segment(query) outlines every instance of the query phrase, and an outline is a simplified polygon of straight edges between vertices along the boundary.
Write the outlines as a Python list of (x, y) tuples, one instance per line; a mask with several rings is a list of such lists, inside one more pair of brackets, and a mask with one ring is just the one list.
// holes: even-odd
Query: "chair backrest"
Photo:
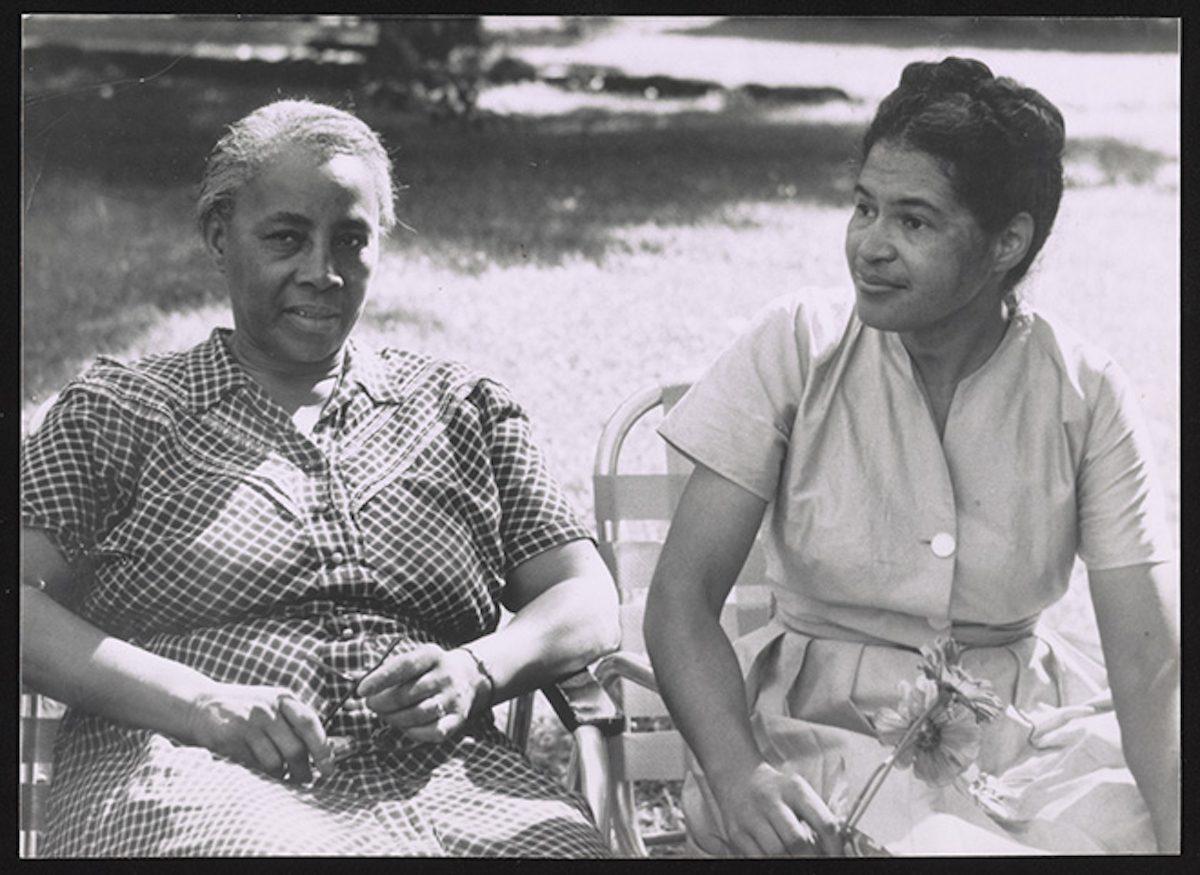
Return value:
[[(626, 398), (604, 426), (598, 444), (594, 470), (594, 503), (599, 549), (618, 585), (621, 597), (622, 653), (646, 653), (642, 627), (645, 597), (666, 533), (693, 465), (651, 430), (653, 426), (683, 395), (690, 386), (682, 383), (644, 389)], [(684, 773), (685, 742), (670, 725), (669, 715), (648, 674), (642, 683), (626, 682), (616, 673), (600, 677), (620, 705), (627, 719), (627, 730), (609, 744), (610, 767), (618, 784), (622, 784), (627, 799), (616, 798), (620, 826), (622, 804), (632, 806), (632, 782), (681, 780)], [(773, 600), (765, 580), (765, 565), (760, 544), (757, 538), (722, 612), (721, 625), (731, 639), (763, 625), (773, 613)], [(644, 850), (638, 837), (624, 836), (632, 853)], [(638, 471), (623, 471), (622, 461), (629, 455), (637, 464)]]
[[(593, 476), (594, 506), (599, 549), (614, 576), (624, 602), (638, 601), (648, 588), (667, 530), (693, 465), (681, 454), (656, 435), (639, 449), (644, 450), (639, 460), (644, 468), (647, 459), (644, 449), (651, 449), (649, 460), (659, 471), (621, 471), (623, 456), (629, 455), (627, 440), (640, 427), (653, 424), (652, 413), (666, 414), (690, 387), (687, 382), (647, 388), (631, 395), (618, 407), (603, 427), (597, 447)], [(731, 601), (736, 604), (744, 602), (750, 611), (764, 595), (765, 562), (757, 540), (739, 575)], [(766, 620), (765, 616), (751, 622), (750, 629)]]

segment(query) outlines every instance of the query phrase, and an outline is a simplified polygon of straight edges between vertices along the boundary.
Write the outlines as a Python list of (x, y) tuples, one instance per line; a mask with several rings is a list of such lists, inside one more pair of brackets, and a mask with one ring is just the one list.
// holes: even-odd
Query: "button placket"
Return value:
[[(946, 604), (940, 608), (944, 613), (926, 617), (926, 623), (937, 632), (944, 632), (952, 628), (952, 621), (949, 615), (949, 598), (953, 588), (953, 558), (957, 549), (957, 542), (955, 536), (944, 527), (940, 530), (935, 530), (926, 543), (930, 552), (939, 566), (946, 568), (950, 576), (950, 585)], [(945, 566), (941, 563), (949, 559)]]

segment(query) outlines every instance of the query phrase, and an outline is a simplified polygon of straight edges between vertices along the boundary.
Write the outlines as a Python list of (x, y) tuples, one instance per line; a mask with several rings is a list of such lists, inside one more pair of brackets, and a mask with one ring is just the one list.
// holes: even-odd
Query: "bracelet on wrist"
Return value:
[(487, 681), (488, 689), (484, 707), (490, 707), (493, 703), (496, 687), (495, 679), (484, 663), (477, 654), (466, 645), (460, 645), (459, 648), (468, 654), (475, 663), (478, 671), (483, 678)]

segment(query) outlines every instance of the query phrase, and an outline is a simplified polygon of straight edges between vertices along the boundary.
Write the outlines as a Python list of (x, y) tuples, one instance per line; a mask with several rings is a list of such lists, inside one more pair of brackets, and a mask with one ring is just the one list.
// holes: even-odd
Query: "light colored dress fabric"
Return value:
[[(1173, 550), (1145, 427), (1126, 377), (1109, 357), (1025, 305), (1018, 308), (993, 356), (958, 385), (941, 440), (899, 336), (862, 325), (850, 307), (814, 303), (802, 295), (773, 303), (676, 406), (659, 430), (680, 451), (770, 502), (762, 534), (777, 613), (771, 623), (736, 642), (757, 741), (770, 761), (801, 774), (828, 798), (838, 762), (843, 760), (852, 797), (887, 753), (867, 721), (880, 707), (896, 707), (899, 682), (916, 680), (920, 646), (949, 633), (966, 646), (965, 668), (991, 681), (1007, 709), (986, 728), (978, 767), (997, 778), (1007, 809), (993, 818), (958, 789), (928, 787), (909, 771), (893, 770), (859, 826), (894, 852), (1124, 853), (1155, 850), (1148, 813), (1124, 761), (1104, 667), (1052, 632), (1036, 627), (1039, 613), (1064, 595), (1076, 554), (1093, 570), (1171, 560)], [(706, 851), (721, 852), (721, 824), (703, 775), (693, 761), (683, 800), (693, 840)]]

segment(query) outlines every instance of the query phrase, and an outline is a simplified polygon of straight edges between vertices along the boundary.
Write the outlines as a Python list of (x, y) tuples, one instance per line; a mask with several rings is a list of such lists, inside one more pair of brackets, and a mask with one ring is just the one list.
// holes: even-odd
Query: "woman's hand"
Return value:
[(333, 770), (333, 759), (319, 715), (286, 688), (254, 685), (218, 684), (213, 690), (202, 693), (194, 700), (188, 722), (194, 743), (249, 767), (259, 769), (274, 777), (305, 784), (312, 780), (312, 764), (324, 775)]
[(833, 856), (842, 854), (838, 820), (809, 784), (801, 777), (785, 773), (764, 762), (752, 770), (721, 781), (709, 778), (720, 809), (726, 834), (736, 853), (749, 856), (769, 856), (818, 853)]
[(380, 715), (385, 722), (415, 741), (439, 744), (460, 730), (475, 711), (477, 702), (483, 707), (491, 686), (470, 654), (460, 649), (446, 650), (435, 644), (423, 644), (411, 650), (391, 657), (359, 682), (357, 689), (368, 707)]

